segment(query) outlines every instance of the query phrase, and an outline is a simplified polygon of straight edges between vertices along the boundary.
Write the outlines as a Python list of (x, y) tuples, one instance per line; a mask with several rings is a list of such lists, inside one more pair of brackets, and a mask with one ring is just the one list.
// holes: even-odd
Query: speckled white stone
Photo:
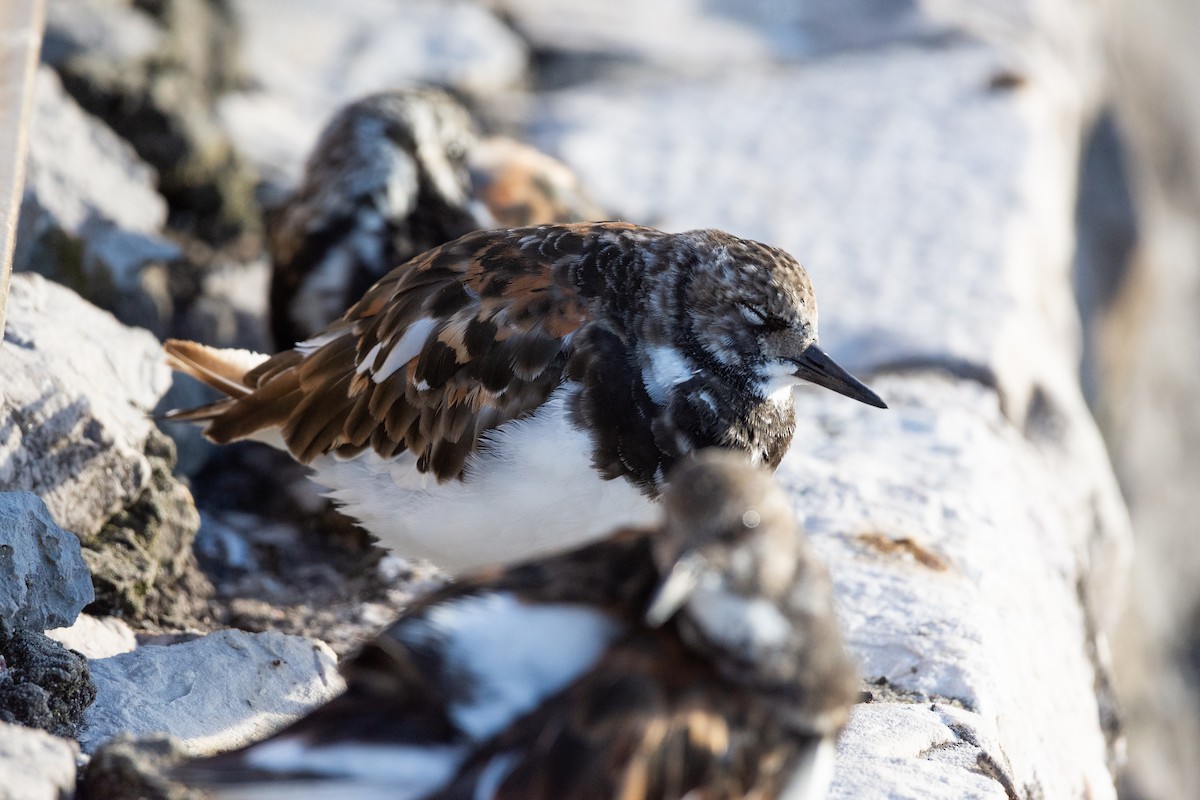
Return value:
[(60, 800), (74, 796), (78, 747), (75, 742), (53, 736), (41, 730), (0, 722), (0, 800)]
[[(976, 740), (1008, 781), (1017, 786), (1041, 787), (1045, 797), (1114, 797), (1090, 652), (1089, 623), (1079, 599), (1081, 590), (1098, 591), (1088, 553), (1121, 551), (1126, 530), (1096, 531), (1092, 517), (1059, 482), (1054, 465), (1003, 416), (994, 393), (975, 383), (928, 374), (880, 377), (872, 384), (892, 407), (883, 413), (816, 390), (799, 398), (797, 439), (776, 475), (790, 493), (815, 547), (831, 567), (840, 619), (867, 682), (883, 679), (894, 689), (943, 704), (960, 703), (969, 713)], [(873, 732), (858, 730), (859, 742), (894, 738), (897, 723)], [(874, 762), (879, 743), (863, 746), (861, 757)], [(1101, 549), (1091, 540), (1098, 535), (1109, 543)], [(925, 797), (955, 797), (959, 795), (930, 793)]]
[(46, 636), (81, 654), (90, 659), (104, 658), (135, 650), (137, 646), (136, 636), (127, 623), (117, 617), (97, 617), (87, 614), (80, 614), (74, 623), (68, 627), (55, 628), (45, 631)]
[(109, 738), (123, 732), (138, 734), (165, 732), (177, 737), (191, 755), (233, 748), (265, 736), (343, 690), (345, 684), (336, 669), (336, 657), (326, 644), (317, 640), (274, 632), (254, 633), (226, 629), (185, 643), (166, 646), (142, 646), (135, 651), (88, 662), (97, 690), (96, 702), (87, 710), (80, 742), (86, 752), (91, 752)]
[(147, 485), (151, 469), (144, 453), (145, 442), (154, 425), (150, 412), (171, 381), (158, 341), (147, 331), (124, 326), (110, 314), (91, 305), (70, 290), (30, 273), (12, 275), (0, 360), (0, 375), (4, 376), (0, 400), (0, 491), (33, 491), (43, 499), (57, 524), (81, 536), (94, 535), (108, 518), (134, 500)]
[[(965, 4), (948, 0), (907, 7), (886, 46), (793, 49), (788, 60), (766, 51), (726, 69), (672, 73), (627, 63), (543, 93), (531, 131), (538, 143), (576, 167), (599, 200), (627, 219), (673, 230), (712, 226), (785, 247), (810, 269), (820, 304), (822, 347), (841, 363), (861, 372), (893, 408), (879, 412), (816, 389), (800, 393), (796, 444), (778, 471), (833, 573), (842, 620), (866, 680), (886, 680), (901, 700), (861, 707), (840, 751), (834, 798), (1115, 797), (1104, 727), (1112, 720), (1103, 632), (1119, 611), (1129, 552), (1129, 522), (1099, 437), (1077, 387), (1078, 327), (1069, 281), (1078, 136), (1096, 96), (1091, 13), (1074, 1)], [(520, 7), (555, 5), (554, 0), (513, 0)], [(634, 58), (655, 64), (652, 42)], [(563, 17), (529, 26), (571, 26)], [(591, 48), (609, 54), (606, 32)]]

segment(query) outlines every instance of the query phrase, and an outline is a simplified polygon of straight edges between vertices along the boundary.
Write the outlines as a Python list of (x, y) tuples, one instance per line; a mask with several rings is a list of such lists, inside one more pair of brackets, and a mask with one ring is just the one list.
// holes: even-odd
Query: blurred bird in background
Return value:
[(576, 177), (565, 165), (531, 147), (504, 137), (481, 138), (467, 109), (445, 91), (431, 88), (405, 88), (366, 96), (339, 110), (325, 128), (309, 156), (300, 185), (268, 221), (268, 242), (273, 269), (270, 292), (271, 331), (277, 348), (286, 348), (321, 331), (347, 310), (376, 280), (412, 257), (474, 230), (545, 223), (596, 220), (607, 216), (585, 195)]
[(686, 797), (815, 800), (824, 797), (832, 769), (834, 743), (858, 694), (855, 670), (841, 643), (827, 575), (798, 528), (788, 500), (767, 471), (750, 466), (743, 454), (710, 450), (679, 464), (664, 495), (665, 522), (657, 528), (623, 530), (600, 542), (573, 552), (467, 578), (418, 602), (387, 630), (344, 664), (347, 692), (262, 743), (185, 764), (176, 774), (220, 797), (473, 798), (679, 800)]

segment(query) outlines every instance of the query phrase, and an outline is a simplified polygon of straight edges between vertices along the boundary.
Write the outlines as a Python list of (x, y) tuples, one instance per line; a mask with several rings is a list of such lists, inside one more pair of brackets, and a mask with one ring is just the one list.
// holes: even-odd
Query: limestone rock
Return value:
[(193, 616), (200, 615), (212, 588), (197, 569), (192, 547), (201, 520), (189, 491), (171, 475), (175, 450), (170, 439), (155, 429), (147, 437), (145, 453), (151, 468), (150, 482), (136, 500), (109, 519), (98, 533), (85, 542), (84, 556), (92, 573), (97, 599), (90, 611), (186, 625)]
[(996, 754), (980, 741), (977, 731), (978, 717), (957, 708), (933, 704), (882, 703), (858, 705), (839, 743), (838, 760), (830, 793), (831, 798), (859, 798), (886, 797), (890, 800), (923, 800), (930, 797), (944, 797), (959, 800), (1004, 800), (1028, 796), (1014, 791), (1006, 766), (995, 762)]
[(497, 18), (478, 4), (464, 0), (410, 0), (401, 4), (387, 0), (347, 0), (332, 15), (323, 0), (235, 0), (233, 5), (244, 39), (244, 67), (256, 77), (254, 89), (225, 96), (220, 103), (221, 116), (238, 146), (269, 181), (287, 187), (296, 181), (306, 152), (322, 127), (337, 108), (362, 94), (416, 82), (448, 86), (477, 99), (503, 105), (524, 80), (527, 58), (523, 42)]
[[(891, 405), (882, 413), (825, 392), (804, 392), (798, 398), (796, 442), (777, 472), (816, 548), (831, 569), (841, 624), (866, 680), (887, 686), (899, 702), (930, 702), (968, 711), (962, 738), (986, 754), (999, 787), (1016, 786), (1018, 796), (1115, 798), (1110, 762), (1114, 731), (1107, 666), (1095, 651), (1103, 646), (1085, 597), (1105, 590), (1104, 577), (1126, 550), (1127, 529), (1096, 529), (1096, 511), (1057, 475), (1060, 469), (1004, 417), (994, 392), (980, 385), (933, 374), (878, 377), (871, 383)], [(905, 725), (864, 723), (858, 735), (866, 761), (895, 757), (890, 744)], [(944, 788), (897, 796), (960, 797), (949, 783)], [(905, 744), (905, 757), (930, 759), (936, 750)], [(1108, 467), (1101, 461), (1090, 467), (1102, 475)], [(849, 788), (837, 797), (863, 797)]]
[(159, 618), (187, 617), (195, 604), (202, 602), (206, 588), (192, 567), (191, 543), (200, 522), (188, 491), (170, 475), (174, 457), (170, 442), (156, 430), (149, 414), (170, 382), (158, 341), (146, 332), (126, 327), (66, 289), (32, 274), (13, 275), (7, 313), (4, 348), (0, 348), (0, 368), (7, 377), (0, 405), (0, 491), (31, 491), (43, 499), (56, 522), (80, 537), (98, 596), (93, 611)]
[(58, 76), (45, 66), (38, 72), (25, 187), (13, 262), (15, 271), (35, 271), (72, 288), (99, 305), (115, 313), (125, 323), (145, 327), (162, 335), (171, 319), (172, 303), (166, 280), (167, 264), (182, 257), (179, 248), (158, 235), (166, 220), (166, 204), (155, 188), (157, 173), (103, 123), (81, 110), (76, 102), (64, 92)]
[(139, 737), (120, 735), (106, 743), (92, 755), (80, 781), (79, 800), (205, 800), (205, 793), (195, 790), (191, 790), (171, 779), (165, 772), (182, 761), (188, 754), (178, 740), (166, 735)]
[(90, 575), (81, 555), (78, 538), (55, 524), (41, 499), (29, 492), (0, 492), (0, 624), (11, 630), (19, 629), (38, 631), (72, 624), (83, 607), (94, 599)]
[[(605, 72), (633, 73), (633, 67), (685, 75), (710, 75), (737, 69), (753, 69), (782, 60), (803, 60), (845, 49), (879, 45), (895, 41), (930, 38), (942, 31), (924, 15), (917, 12), (916, 3), (891, 0), (808, 0), (802, 3), (781, 3), (774, 0), (660, 0), (651, 6), (636, 0), (620, 0), (582, 5), (572, 0), (497, 0), (500, 6), (537, 52), (558, 59), (553, 66), (577, 79)], [(564, 57), (577, 62), (573, 67), (561, 63)]]
[(78, 745), (73, 741), (52, 736), (42, 731), (0, 722), (0, 775), (4, 776), (0, 784), (0, 800), (60, 800), (71, 797), (75, 786)]
[(1038, 82), (1006, 90), (1003, 79), (1024, 67), (999, 50), (957, 33), (937, 47), (902, 44), (801, 64), (732, 71), (702, 80), (642, 74), (637, 81), (612, 78), (543, 94), (531, 131), (537, 142), (575, 167), (601, 204), (672, 231), (711, 226), (783, 247), (805, 264), (813, 279), (821, 310), (821, 340), (839, 361), (855, 369), (933, 364), (997, 386), (1013, 419), (1021, 420), (1037, 385), (1069, 378), (1077, 353), (1078, 323), (1070, 291), (1071, 213), (1075, 151), (1051, 130), (1064, 123), (1055, 113), (1029, 114), (1058, 100)]
[(131, 628), (123, 620), (113, 617), (98, 617), (82, 613), (71, 626), (51, 629), (44, 632), (48, 637), (81, 654), (89, 659), (105, 658), (134, 650), (137, 646), (136, 636)]
[(344, 687), (333, 652), (320, 641), (270, 632), (257, 634), (227, 629), (188, 642), (167, 646), (140, 646), (136, 651), (90, 662), (98, 690), (97, 701), (88, 712), (80, 743), (88, 753), (118, 733), (166, 732), (180, 739), (190, 755), (232, 748), (265, 735), (331, 697)]
[(152, 469), (144, 451), (153, 426), (149, 413), (170, 382), (158, 342), (148, 332), (127, 328), (70, 291), (35, 275), (19, 274), (12, 277), (0, 366), (5, 382), (0, 408), (0, 490), (31, 491), (42, 497), (56, 522), (88, 542), (114, 514), (131, 504), (149, 484)]
[(56, 0), (48, 4), (46, 43), (42, 58), (59, 72), (69, 93), (86, 109), (101, 118), (134, 147), (140, 156), (159, 170), (162, 192), (181, 215), (177, 222), (206, 236), (220, 236), (257, 223), (252, 194), (254, 179), (215, 119), (213, 108), (216, 96), (236, 82), (238, 73), (235, 53), (238, 37), (226, 3), (207, 0), (161, 0), (135, 3), (104, 0)]

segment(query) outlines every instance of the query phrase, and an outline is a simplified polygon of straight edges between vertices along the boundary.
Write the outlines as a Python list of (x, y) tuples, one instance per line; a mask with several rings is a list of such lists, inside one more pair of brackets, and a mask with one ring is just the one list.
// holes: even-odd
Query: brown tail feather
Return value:
[[(267, 356), (244, 350), (224, 350), (185, 340), (168, 339), (163, 346), (169, 364), (174, 370), (184, 373), (233, 398), (239, 398), (250, 394), (254, 387), (246, 382), (245, 375), (254, 367), (266, 360)], [(189, 419), (184, 414), (204, 411), (212, 406), (173, 415), (172, 419)], [(197, 417), (203, 419), (210, 419), (211, 415)]]
[(200, 423), (209, 422), (221, 416), (223, 412), (231, 406), (234, 401), (230, 399), (224, 399), (194, 408), (182, 409), (173, 409), (155, 417), (162, 420)]

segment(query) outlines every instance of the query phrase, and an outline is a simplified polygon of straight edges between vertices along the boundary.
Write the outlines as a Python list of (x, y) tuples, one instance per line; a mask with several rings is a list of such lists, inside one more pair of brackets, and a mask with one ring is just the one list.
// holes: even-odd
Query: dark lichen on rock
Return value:
[(21, 630), (9, 631), (0, 625), (0, 721), (43, 729), (56, 736), (73, 737), (79, 733), (85, 709), (94, 701), (96, 694), (85, 657), (38, 632)]
[(147, 438), (145, 453), (151, 468), (151, 477), (145, 490), (132, 504), (112, 517), (95, 536), (84, 540), (84, 557), (92, 573), (97, 600), (86, 609), (88, 613), (117, 616), (154, 624), (190, 622), (200, 615), (213, 588), (197, 567), (192, 547), (200, 522), (190, 491), (170, 474), (174, 461), (174, 445), (168, 437), (154, 429)]

